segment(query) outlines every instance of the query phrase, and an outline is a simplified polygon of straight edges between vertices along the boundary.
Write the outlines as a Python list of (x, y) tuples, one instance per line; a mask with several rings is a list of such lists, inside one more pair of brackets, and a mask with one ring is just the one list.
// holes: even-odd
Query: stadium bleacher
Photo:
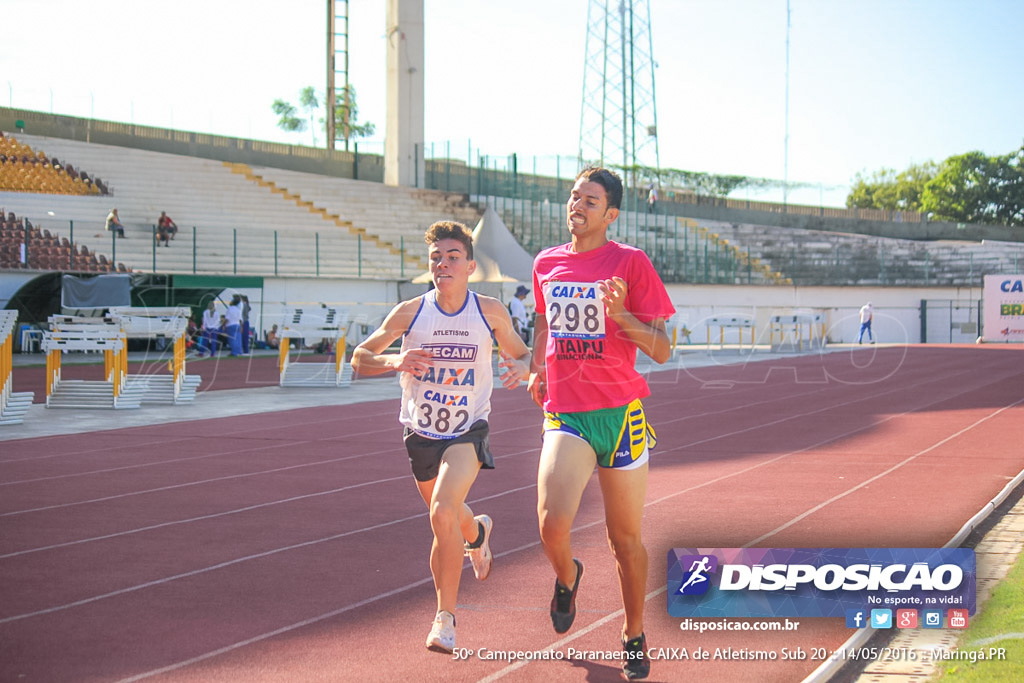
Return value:
[[(518, 240), (531, 252), (565, 240), (563, 206), (513, 197), (482, 196), (387, 186), (379, 183), (19, 133), (18, 139), (5, 135), (6, 145), (17, 144), (18, 159), (44, 149), (54, 158), (73, 159), (76, 164), (108, 179), (109, 194), (43, 194), (41, 189), (17, 192), (0, 190), (0, 202), (52, 235), (53, 243), (40, 236), (26, 265), (17, 259), (23, 237), (6, 232), (0, 242), (1, 267), (68, 269), (72, 250), (79, 270), (90, 273), (124, 269), (143, 272), (335, 277), (380, 280), (407, 280), (426, 269), (419, 244), (424, 228), (435, 220), (452, 219), (474, 226), (487, 202), (496, 208)], [(961, 241), (926, 241), (651, 214), (641, 211), (623, 211), (609, 236), (645, 248), (666, 281), (720, 284), (868, 286), (974, 286), (985, 273), (1018, 271), (1024, 261), (1024, 243)], [(154, 223), (164, 210), (179, 224), (179, 233), (168, 247), (156, 247)], [(103, 228), (104, 217), (116, 205), (127, 230), (127, 239), (116, 241)]]
[(107, 194), (102, 181), (90, 179), (87, 173), (78, 173), (70, 163), (62, 163), (55, 157), (48, 157), (44, 151), (33, 149), (31, 145), (20, 142), (17, 138), (0, 132), (0, 191), (7, 191), (49, 194), (94, 195)]
[[(474, 224), (481, 212), (461, 204), (461, 197), (440, 192), (391, 187), (376, 183), (257, 168), (249, 169), (252, 176), (266, 176), (274, 182), (278, 191), (239, 172), (236, 165), (191, 157), (52, 138), (23, 135), (28, 143), (72, 159), (108, 179), (112, 196), (65, 196), (4, 193), (3, 203), (64, 239), (73, 225), (75, 242), (112, 260), (113, 254), (132, 271), (228, 273), (291, 276), (322, 276), (386, 280), (412, 278), (425, 268), (419, 245), (426, 225), (446, 218)], [(154, 223), (163, 210), (179, 225), (179, 232), (169, 247), (154, 248)], [(115, 243), (103, 227), (105, 216), (115, 206), (126, 229), (126, 238)], [(404, 257), (398, 250), (403, 241), (410, 241)]]

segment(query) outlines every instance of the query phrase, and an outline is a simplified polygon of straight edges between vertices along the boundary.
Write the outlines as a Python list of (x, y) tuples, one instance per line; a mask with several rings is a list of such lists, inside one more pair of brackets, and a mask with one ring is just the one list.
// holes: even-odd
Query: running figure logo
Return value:
[(682, 595), (700, 595), (706, 593), (710, 585), (709, 575), (717, 571), (718, 559), (715, 555), (690, 555), (679, 557), (679, 564), (683, 567), (690, 566), (684, 575), (683, 580), (677, 594)]

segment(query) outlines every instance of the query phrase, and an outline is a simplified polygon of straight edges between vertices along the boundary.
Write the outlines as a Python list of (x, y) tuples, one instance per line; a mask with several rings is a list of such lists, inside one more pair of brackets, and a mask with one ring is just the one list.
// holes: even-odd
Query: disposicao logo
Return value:
[(810, 616), (851, 618), (855, 612), (872, 615), (871, 625), (877, 628), (873, 612), (894, 614), (896, 609), (960, 608), (971, 614), (975, 608), (976, 563), (973, 550), (960, 548), (943, 549), (927, 548), (717, 548), (711, 549), (677, 548), (668, 552), (668, 612), (673, 617), (767, 617)]
[(719, 559), (713, 555), (692, 555), (680, 557), (679, 562), (684, 566), (688, 565), (689, 569), (684, 573), (682, 583), (678, 591), (680, 595), (701, 595), (706, 593), (711, 584), (710, 577), (717, 569)]

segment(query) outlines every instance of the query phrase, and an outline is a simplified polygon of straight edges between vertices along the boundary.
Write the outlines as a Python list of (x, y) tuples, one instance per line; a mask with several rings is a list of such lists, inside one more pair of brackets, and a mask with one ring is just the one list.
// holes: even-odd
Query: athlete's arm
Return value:
[(548, 335), (548, 325), (546, 316), (537, 314), (534, 325), (534, 342), (531, 365), (531, 373), (528, 385), (528, 390), (535, 403), (542, 407), (546, 396), (546, 367), (545, 352)]
[(431, 356), (428, 350), (420, 349), (413, 349), (397, 354), (384, 353), (388, 348), (408, 330), (419, 308), (420, 298), (400, 303), (389, 314), (381, 326), (355, 348), (351, 361), (353, 371), (360, 375), (369, 376), (380, 374), (390, 371), (409, 372), (418, 377), (431, 365)]
[(647, 323), (642, 322), (626, 309), (625, 305), (628, 287), (626, 282), (620, 277), (614, 277), (609, 280), (599, 281), (597, 284), (609, 318), (615, 321), (625, 335), (643, 352), (659, 364), (667, 361), (671, 355), (671, 343), (667, 333), (664, 318), (656, 318)]
[(528, 379), (530, 374), (530, 351), (516, 331), (508, 311), (497, 299), (480, 297), (482, 310), (498, 344), (500, 354), (502, 359), (499, 363), (499, 368), (504, 368), (505, 372), (499, 377), (506, 388), (513, 389), (519, 386), (520, 382)]

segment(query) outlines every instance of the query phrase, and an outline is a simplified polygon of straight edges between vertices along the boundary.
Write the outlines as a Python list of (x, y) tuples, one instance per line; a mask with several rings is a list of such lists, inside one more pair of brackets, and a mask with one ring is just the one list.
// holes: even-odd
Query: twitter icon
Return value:
[(870, 616), (872, 628), (892, 628), (892, 611), (889, 609), (872, 609)]

